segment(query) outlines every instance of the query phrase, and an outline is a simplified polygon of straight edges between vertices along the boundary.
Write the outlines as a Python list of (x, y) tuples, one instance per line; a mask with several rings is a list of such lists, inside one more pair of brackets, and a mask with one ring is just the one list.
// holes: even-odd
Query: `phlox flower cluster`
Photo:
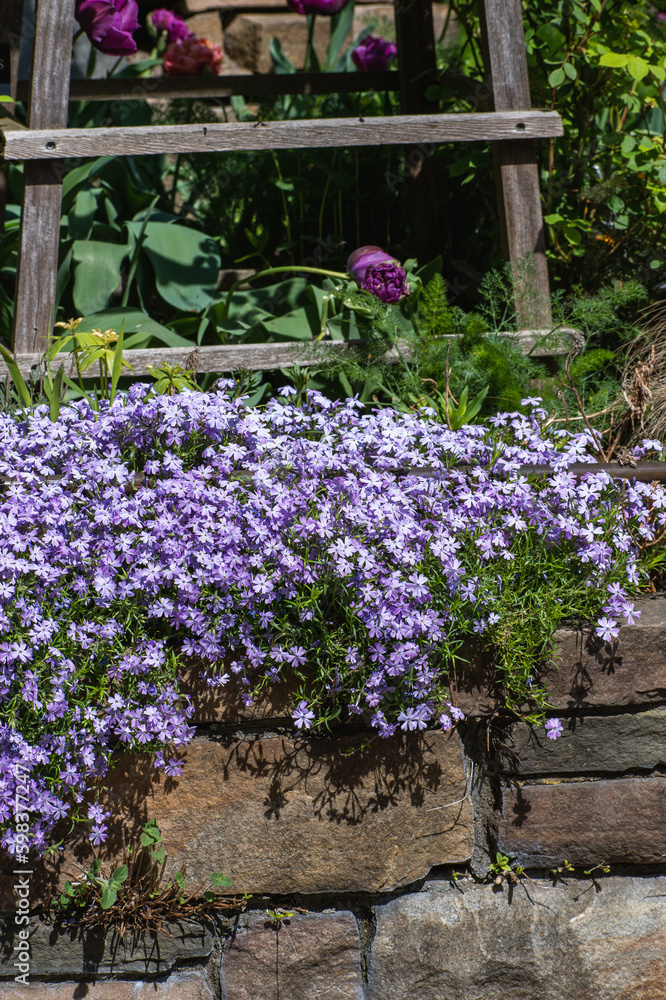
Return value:
[[(295, 681), (294, 724), (302, 732), (333, 719), (359, 715), (382, 736), (437, 724), (448, 731), (462, 718), (451, 679), (459, 648), (470, 636), (500, 643), (525, 562), (534, 551), (552, 577), (543, 586), (551, 593), (574, 587), (580, 612), (597, 616), (602, 635), (636, 614), (631, 600), (644, 566), (636, 539), (650, 541), (666, 520), (662, 488), (636, 483), (619, 486), (603, 474), (575, 479), (566, 466), (591, 459), (587, 435), (541, 430), (539, 406), (454, 433), (432, 418), (384, 409), (367, 415), (356, 399), (335, 403), (311, 391), (301, 407), (291, 404), (288, 390), (261, 410), (248, 408), (221, 383), (218, 391), (153, 397), (141, 384), (95, 414), (85, 401), (65, 406), (54, 424), (43, 407), (22, 419), (0, 414), (0, 473), (8, 479), (0, 508), (0, 811), (3, 847), (15, 850), (12, 809), (17, 781), (28, 781), (32, 847), (42, 851), (60, 820), (90, 821), (94, 843), (104, 842), (107, 816), (91, 795), (116, 751), (153, 750), (156, 766), (175, 776), (180, 772), (179, 752), (192, 736), (191, 704), (178, 688), (180, 666), (197, 661), (213, 687), (237, 676), (247, 705), (264, 686)], [(515, 470), (529, 462), (552, 462), (559, 471), (550, 481), (530, 482)], [(426, 466), (437, 471), (435, 478), (406, 474), (405, 469)]]

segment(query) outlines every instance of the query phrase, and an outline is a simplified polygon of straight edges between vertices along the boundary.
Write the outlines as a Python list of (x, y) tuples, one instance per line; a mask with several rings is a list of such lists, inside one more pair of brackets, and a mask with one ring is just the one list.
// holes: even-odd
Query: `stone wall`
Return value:
[[(348, 727), (331, 739), (296, 738), (286, 715), (287, 698), (266, 703), (242, 716), (233, 692), (198, 698), (198, 729), (181, 778), (160, 779), (147, 756), (126, 761), (113, 773), (108, 796), (115, 818), (107, 855), (119, 860), (122, 838), (157, 817), (172, 867), (185, 867), (193, 888), (213, 870), (230, 874), (233, 891), (252, 893), (246, 912), (233, 919), (173, 925), (160, 934), (121, 938), (45, 924), (32, 916), (29, 985), (14, 983), (15, 934), (12, 863), (3, 860), (0, 905), (5, 912), (0, 960), (0, 999), (31, 1000), (149, 1000), (453, 1000), (655, 1000), (666, 997), (666, 597), (643, 599), (641, 623), (623, 628), (612, 646), (573, 631), (557, 633), (557, 654), (547, 670), (548, 684), (565, 732), (556, 742), (523, 723), (501, 726), (489, 666), (477, 661), (459, 683), (458, 701), (469, 715), (459, 732), (414, 734), (384, 741)], [(30, 880), (33, 905), (37, 908), (50, 876), (61, 881), (76, 858), (87, 864), (84, 844), (70, 841), (53, 875), (35, 868)], [(483, 880), (498, 849), (527, 870), (525, 876)], [(292, 914), (281, 921), (271, 916), (279, 907)], [(564, 868), (559, 879), (548, 877), (552, 868)]]

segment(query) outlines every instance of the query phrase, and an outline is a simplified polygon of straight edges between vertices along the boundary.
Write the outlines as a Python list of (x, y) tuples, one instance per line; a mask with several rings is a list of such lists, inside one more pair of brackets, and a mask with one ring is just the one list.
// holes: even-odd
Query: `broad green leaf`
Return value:
[(655, 77), (658, 81), (663, 82), (666, 78), (666, 70), (663, 65), (659, 64), (650, 64), (650, 71)]
[(296, 72), (296, 67), (287, 57), (284, 53), (279, 39), (275, 38), (271, 38), (269, 45), (269, 54), (273, 63), (276, 74), (288, 74)]
[[(185, 312), (199, 312), (207, 307), (215, 295), (221, 262), (219, 246), (213, 239), (198, 231), (183, 225), (151, 221), (146, 225), (142, 248), (153, 266), (158, 292), (167, 303)], [(140, 230), (138, 223), (132, 222), (127, 225), (137, 237)]]
[(582, 240), (582, 233), (574, 224), (565, 226), (563, 231), (566, 238), (569, 242), (575, 245), (580, 244)]
[(108, 156), (85, 162), (82, 166), (76, 168), (68, 172), (64, 178), (62, 189), (62, 214), (67, 215), (73, 202), (79, 187), (106, 167), (106, 166), (114, 161), (114, 157)]
[[(231, 301), (228, 318), (252, 325), (262, 320), (280, 316), (306, 304), (310, 301), (308, 290), (310, 283), (306, 278), (299, 277), (262, 288), (257, 288), (234, 292)], [(223, 322), (223, 314), (226, 295), (219, 300), (213, 303), (208, 311), (211, 318), (218, 325)]]
[(100, 905), (103, 910), (109, 909), (117, 900), (117, 889), (108, 884), (103, 887)]
[(572, 80), (576, 80), (578, 75), (575, 66), (570, 62), (566, 62), (563, 67), (562, 67), (567, 77)]
[(439, 255), (428, 263), (416, 269), (414, 273), (422, 282), (425, 287), (435, 274), (441, 274), (443, 266), (443, 259), (441, 255)]
[(308, 341), (320, 335), (320, 312), (314, 303), (310, 303), (306, 306), (281, 316), (259, 323), (250, 331), (248, 342), (304, 340)]
[(229, 887), (232, 883), (230, 878), (221, 873), (212, 873), (210, 876), (210, 881), (213, 886), (218, 887)]
[[(81, 325), (81, 329), (90, 330), (95, 327), (105, 330), (110, 328), (119, 331), (124, 321), (124, 333), (139, 333), (169, 347), (194, 347), (192, 343), (151, 318), (140, 310), (133, 308), (119, 308), (114, 309), (95, 314), (90, 314), (84, 317), (84, 321)], [(127, 348), (131, 345), (128, 338), (125, 343)]]
[(626, 66), (630, 57), (626, 54), (609, 52), (602, 55), (599, 61), (600, 65), (613, 68), (622, 68)]
[(103, 193), (101, 189), (85, 188), (78, 191), (72, 207), (68, 215), (69, 235), (73, 240), (87, 240), (90, 236), (95, 215), (97, 211), (99, 198)]
[(640, 57), (631, 55), (627, 61), (627, 69), (633, 79), (639, 82), (649, 73), (650, 67), (647, 61)]
[(355, 5), (354, 0), (349, 0), (341, 10), (330, 18), (330, 37), (323, 69), (329, 71), (336, 69), (342, 47), (347, 36), (352, 29)]
[(548, 79), (548, 84), (554, 88), (560, 86), (564, 82), (565, 78), (565, 74), (564, 69), (560, 67), (549, 74)]
[(74, 266), (74, 283), (72, 295), (75, 308), (80, 316), (105, 310), (111, 293), (121, 284), (120, 268), (130, 249), (129, 245), (76, 240), (73, 245), (72, 251)]
[(111, 881), (114, 883), (121, 884), (127, 879), (128, 875), (128, 866), (124, 864), (114, 870), (111, 877)]

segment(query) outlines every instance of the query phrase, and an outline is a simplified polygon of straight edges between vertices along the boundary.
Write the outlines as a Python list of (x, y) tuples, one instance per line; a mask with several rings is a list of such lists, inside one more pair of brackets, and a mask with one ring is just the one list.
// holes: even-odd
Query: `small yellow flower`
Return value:
[(55, 326), (61, 328), (68, 330), (73, 333), (77, 328), (83, 321), (83, 317), (76, 318), (78, 319), (71, 318), (67, 322), (61, 321), (55, 323)]

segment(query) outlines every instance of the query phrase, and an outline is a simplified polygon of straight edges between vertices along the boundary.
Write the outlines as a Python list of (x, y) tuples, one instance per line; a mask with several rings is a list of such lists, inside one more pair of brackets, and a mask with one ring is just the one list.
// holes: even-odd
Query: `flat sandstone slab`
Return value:
[(648, 878), (601, 878), (598, 889), (589, 882), (574, 882), (554, 888), (529, 884), (512, 889), (462, 884), (463, 891), (448, 887), (405, 896), (377, 909), (377, 932), (370, 949), (367, 1000), (564, 1000), (664, 1000), (666, 996), (666, 877)]
[(543, 678), (552, 706), (561, 709), (592, 706), (618, 706), (647, 704), (666, 701), (666, 598), (662, 596), (637, 598), (635, 607), (641, 611), (641, 617), (635, 625), (622, 625), (618, 637), (607, 643), (595, 636), (593, 631), (583, 632), (562, 629), (556, 633), (556, 653), (559, 670), (552, 666), (546, 672)]
[(215, 1000), (202, 971), (186, 971), (163, 979), (144, 982), (115, 980), (101, 981), (95, 979), (53, 983), (38, 982), (29, 977), (28, 985), (6, 982), (0, 983), (0, 999), (5, 1000), (80, 1000), (160, 1000)]
[(534, 728), (525, 723), (519, 723), (512, 727), (510, 743), (512, 754), (503, 760), (503, 770), (520, 775), (537, 774), (606, 772), (620, 772), (637, 769), (651, 770), (666, 762), (666, 708), (662, 707), (644, 712), (607, 716), (587, 716), (562, 719), (563, 734), (556, 740), (549, 739), (543, 726)]
[(273, 1000), (277, 997), (294, 1000), (363, 1000), (363, 991), (358, 930), (355, 919), (349, 911), (340, 913), (295, 915), (278, 923), (266, 915), (241, 918), (233, 937), (225, 949), (221, 976), (222, 994), (225, 1000)]
[(604, 862), (608, 864), (664, 864), (666, 860), (666, 775), (655, 775), (647, 778), (532, 784), (505, 790), (498, 840), (499, 849), (527, 867), (548, 867), (560, 865), (564, 859), (588, 867)]
[[(592, 630), (559, 629), (555, 634), (552, 658), (540, 673), (540, 679), (548, 693), (548, 700), (555, 710), (592, 709), (596, 707), (652, 706), (666, 703), (666, 596), (641, 596), (635, 600), (636, 609), (641, 611), (641, 618), (633, 625), (621, 625), (618, 637), (607, 643), (598, 638)], [(467, 649), (464, 654), (472, 660), (465, 669), (460, 669), (454, 685), (454, 701), (470, 716), (491, 715), (502, 703), (490, 654)]]
[(425, 876), (432, 866), (469, 860), (472, 846), (472, 804), (466, 792), (461, 743), (457, 734), (429, 732), (390, 739), (350, 736), (337, 739), (292, 739), (279, 737), (226, 741), (197, 736), (189, 745), (181, 778), (167, 779), (152, 767), (149, 755), (127, 760), (111, 776), (109, 802), (115, 814), (110, 842), (117, 852), (120, 841), (120, 820), (136, 832), (148, 818), (158, 819), (171, 869), (186, 864), (189, 883), (194, 886), (213, 872), (223, 872), (232, 878), (231, 892), (267, 893), (377, 891), (406, 885)]

